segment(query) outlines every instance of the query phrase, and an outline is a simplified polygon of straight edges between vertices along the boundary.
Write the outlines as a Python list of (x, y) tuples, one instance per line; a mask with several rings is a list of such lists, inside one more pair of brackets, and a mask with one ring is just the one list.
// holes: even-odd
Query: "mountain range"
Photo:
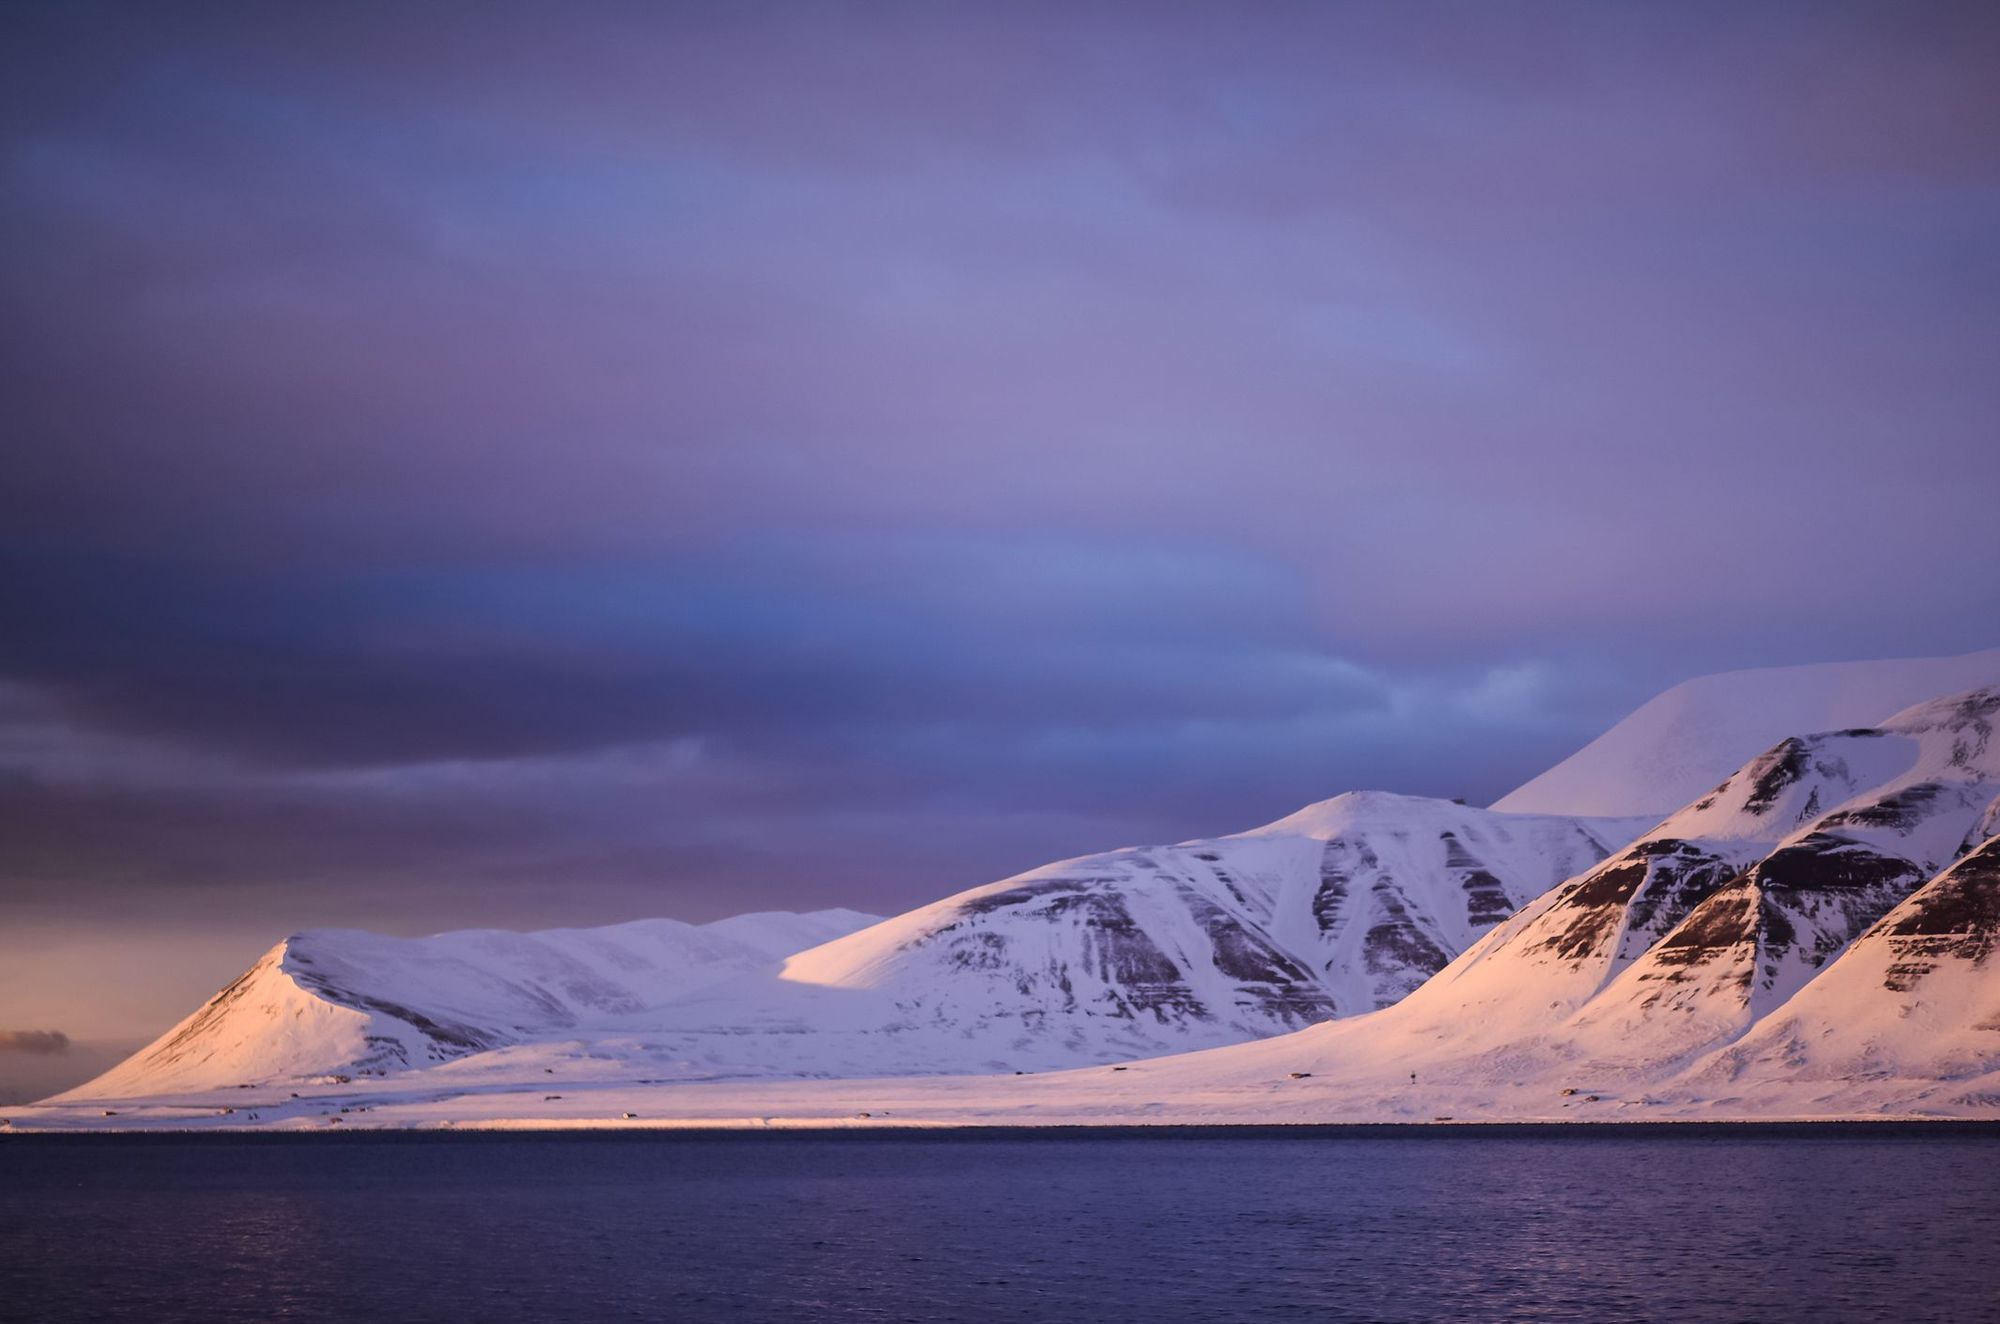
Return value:
[[(434, 1124), (442, 1120), (851, 1121), (855, 1099), (871, 1121), (1430, 1120), (1441, 1118), (1990, 1115), (2000, 1112), (2000, 791), (2000, 651), (1963, 658), (1817, 668), (1711, 677), (1675, 688), (1491, 810), (1385, 793), (1348, 793), (1235, 837), (1097, 854), (1047, 866), (878, 922), (850, 910), (523, 934), (478, 931), (411, 940), (324, 929), (290, 937), (184, 1022), (114, 1071), (13, 1123), (119, 1125), (134, 1117), (236, 1125), (254, 1095), (260, 1125), (338, 1124), (325, 1100), (354, 1097), (376, 1123)], [(1844, 719), (1865, 699), (1872, 665), (1878, 693), (1900, 700), (1926, 678), (1983, 675), (1992, 683), (1831, 730), (1812, 722), (1734, 764), (1734, 722), (1756, 693), (1803, 695)], [(1626, 818), (1519, 812), (1524, 800), (1628, 808), (1700, 772), (1704, 780), (1676, 812)]]
[(458, 1075), (537, 1055), (582, 1061), (607, 1054), (641, 1079), (1041, 1070), (1241, 1042), (1392, 1004), (1522, 904), (1622, 845), (1646, 822), (1500, 814), (1447, 802), (1380, 794), (1347, 794), (1238, 837), (1113, 852), (1052, 864), (883, 921), (851, 911), (743, 916), (698, 927), (667, 920), (526, 934), (483, 929), (406, 940), (346, 929), (296, 933), (161, 1039), (85, 1088), (92, 1096), (197, 1092), (257, 1082), (391, 1075), (455, 1063)]

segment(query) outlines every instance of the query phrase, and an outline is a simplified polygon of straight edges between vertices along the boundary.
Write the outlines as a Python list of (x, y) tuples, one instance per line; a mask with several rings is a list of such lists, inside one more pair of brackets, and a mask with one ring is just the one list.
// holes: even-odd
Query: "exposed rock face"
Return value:
[(1868, 936), (1871, 943), (1878, 943), (1889, 952), (1883, 986), (1893, 992), (1910, 993), (1943, 967), (1956, 963), (1979, 969), (1987, 967), (2000, 945), (2000, 836), (1977, 849), (1935, 881), (1920, 890)]
[(1962, 1115), (2000, 1112), (2000, 836), (1990, 838), (1896, 905), (1788, 1001), (1688, 1073), (1684, 1091), (1726, 1090), (1733, 1096), (1765, 1094), (1803, 1099), (1800, 1111), (1836, 1111), (1871, 1105), (1889, 1111)]

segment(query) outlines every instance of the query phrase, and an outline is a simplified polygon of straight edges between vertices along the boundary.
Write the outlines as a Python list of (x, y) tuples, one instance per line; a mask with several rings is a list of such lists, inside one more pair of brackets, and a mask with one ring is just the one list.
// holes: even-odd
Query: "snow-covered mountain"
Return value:
[[(1875, 725), (1785, 737), (1662, 820), (1591, 821), (1509, 814), (1384, 794), (1344, 795), (1237, 836), (1084, 857), (1035, 870), (863, 928), (864, 916), (787, 917), (836, 935), (779, 959), (792, 928), (742, 958), (689, 954), (690, 935), (738, 924), (769, 932), (770, 916), (697, 929), (660, 922), (557, 935), (459, 934), (409, 941), (333, 932), (293, 938), (149, 1051), (37, 1114), (42, 1125), (99, 1125), (97, 1113), (226, 1124), (225, 1082), (252, 1090), (260, 1125), (335, 1125), (334, 1100), (388, 1126), (470, 1121), (551, 1124), (990, 1123), (2000, 1115), (2000, 683), (1917, 704)], [(656, 925), (673, 943), (632, 950)]]
[(2000, 894), (2000, 836), (1989, 835), (1985, 843), (1905, 899), (1859, 938), (1828, 969), (1737, 1041), (1689, 1071), (1685, 1088), (1754, 1096), (1800, 1097), (1815, 1112), (1868, 1112), (1889, 1106), (1962, 1106), (2000, 1114)]
[(1462, 1074), (1517, 1081), (1546, 1072), (1615, 1073), (1621, 1080), (1659, 1078), (1700, 1052), (1732, 1040), (1800, 990), (1868, 926), (1981, 840), (2000, 792), (2000, 742), (1991, 738), (2000, 687), (1919, 705), (1876, 727), (1785, 739), (1615, 856), (1524, 909), (1403, 1006), (1376, 1032), (1411, 1036), (1410, 1051)]
[(586, 1034), (733, 977), (776, 970), (785, 954), (876, 922), (877, 917), (842, 908), (807, 913), (762, 912), (697, 926), (663, 918), (592, 929), (565, 929), (531, 933), (475, 929), (410, 940), (354, 930), (311, 930), (284, 940), (191, 1016), (131, 1058), (70, 1094), (97, 1096), (213, 1089), (246, 1081), (299, 1079), (328, 1075), (385, 1074), (538, 1038)]
[[(1104, 1122), (1122, 1116), (1181, 1121), (1258, 1121), (1926, 1115), (2000, 1116), (2000, 709), (2000, 686), (1921, 704), (1875, 727), (1784, 740), (1628, 847), (1525, 907), (1407, 998), (1384, 1010), (1261, 1041), (1137, 1063), (1118, 1078), (1077, 1071), (1023, 1085), (936, 1086), (881, 1095), (897, 1116), (933, 1120)], [(752, 1101), (767, 1115), (816, 1106), (810, 1093), (690, 1094), (677, 1107), (728, 1114)]]
[(1656, 696), (1575, 754), (1495, 802), (1493, 808), (1507, 812), (1660, 816), (1690, 801), (1761, 750), (1787, 736), (1870, 725), (1895, 712), (1933, 697), (2000, 682), (2000, 649), (1959, 656), (1837, 663), (1742, 670), (1694, 678)]
[(1621, 845), (1647, 822), (1500, 814), (1443, 801), (1380, 793), (1349, 793), (1247, 833), (1167, 847), (1133, 848), (1064, 861), (954, 896), (791, 958), (783, 974), (788, 983), (870, 992), (894, 1002), (900, 1027), (937, 1027), (962, 1040), (990, 1040), (1001, 1063), (1038, 1068), (1260, 1037), (1393, 1004), (1526, 901)]
[(154, 1045), (71, 1095), (94, 1098), (197, 1091), (248, 1082), (391, 1074), (447, 1065), (454, 1081), (525, 1065), (550, 1075), (579, 1060), (617, 1060), (632, 1079), (1039, 1070), (1234, 1043), (1388, 1005), (1418, 985), (1518, 906), (1620, 846), (1647, 822), (1508, 815), (1441, 801), (1382, 794), (1347, 794), (1239, 836), (1079, 857), (988, 885), (879, 923), (849, 911), (741, 917), (698, 928), (666, 920), (535, 934), (477, 931), (405, 940), (346, 930), (296, 934)]
[[(2000, 1117), (2000, 698), (1994, 687), (1920, 705), (1874, 727), (1783, 740), (1633, 844), (1522, 909), (1414, 993), (1387, 1009), (1234, 1046), (1041, 1076), (814, 1082), (746, 1081), (608, 1097), (685, 1124), (905, 1125), (1910, 1117)], [(521, 1103), (458, 1099), (454, 1117), (511, 1116)], [(436, 1113), (409, 1107), (392, 1124), (419, 1124)]]

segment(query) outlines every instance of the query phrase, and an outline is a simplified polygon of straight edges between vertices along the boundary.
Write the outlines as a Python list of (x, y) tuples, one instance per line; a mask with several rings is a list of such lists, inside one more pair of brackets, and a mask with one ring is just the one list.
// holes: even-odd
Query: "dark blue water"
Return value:
[(1931, 1321), (2000, 1319), (2000, 1128), (1573, 1128), (1055, 1134), (0, 1138), (0, 1318), (25, 1321), (176, 1320), (1114, 1320)]

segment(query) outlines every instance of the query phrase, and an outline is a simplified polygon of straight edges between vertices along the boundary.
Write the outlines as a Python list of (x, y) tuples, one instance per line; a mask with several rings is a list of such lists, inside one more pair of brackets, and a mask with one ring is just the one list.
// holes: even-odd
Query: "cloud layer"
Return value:
[(757, 6), (297, 8), (16, 6), (0, 49), (0, 387), (12, 439), (0, 507), (0, 890), (36, 923), (213, 912), (256, 925), (574, 922), (772, 905), (900, 906), (1062, 853), (1243, 826), (1355, 785), (1490, 799), (1672, 680), (1724, 666), (1991, 647), (1996, 585), (2000, 177), (2000, 26), (1986, 6)]
[(25, 1031), (0, 1031), (0, 1053), (20, 1053), (40, 1055), (53, 1055), (65, 1053), (70, 1048), (70, 1039), (59, 1031)]

